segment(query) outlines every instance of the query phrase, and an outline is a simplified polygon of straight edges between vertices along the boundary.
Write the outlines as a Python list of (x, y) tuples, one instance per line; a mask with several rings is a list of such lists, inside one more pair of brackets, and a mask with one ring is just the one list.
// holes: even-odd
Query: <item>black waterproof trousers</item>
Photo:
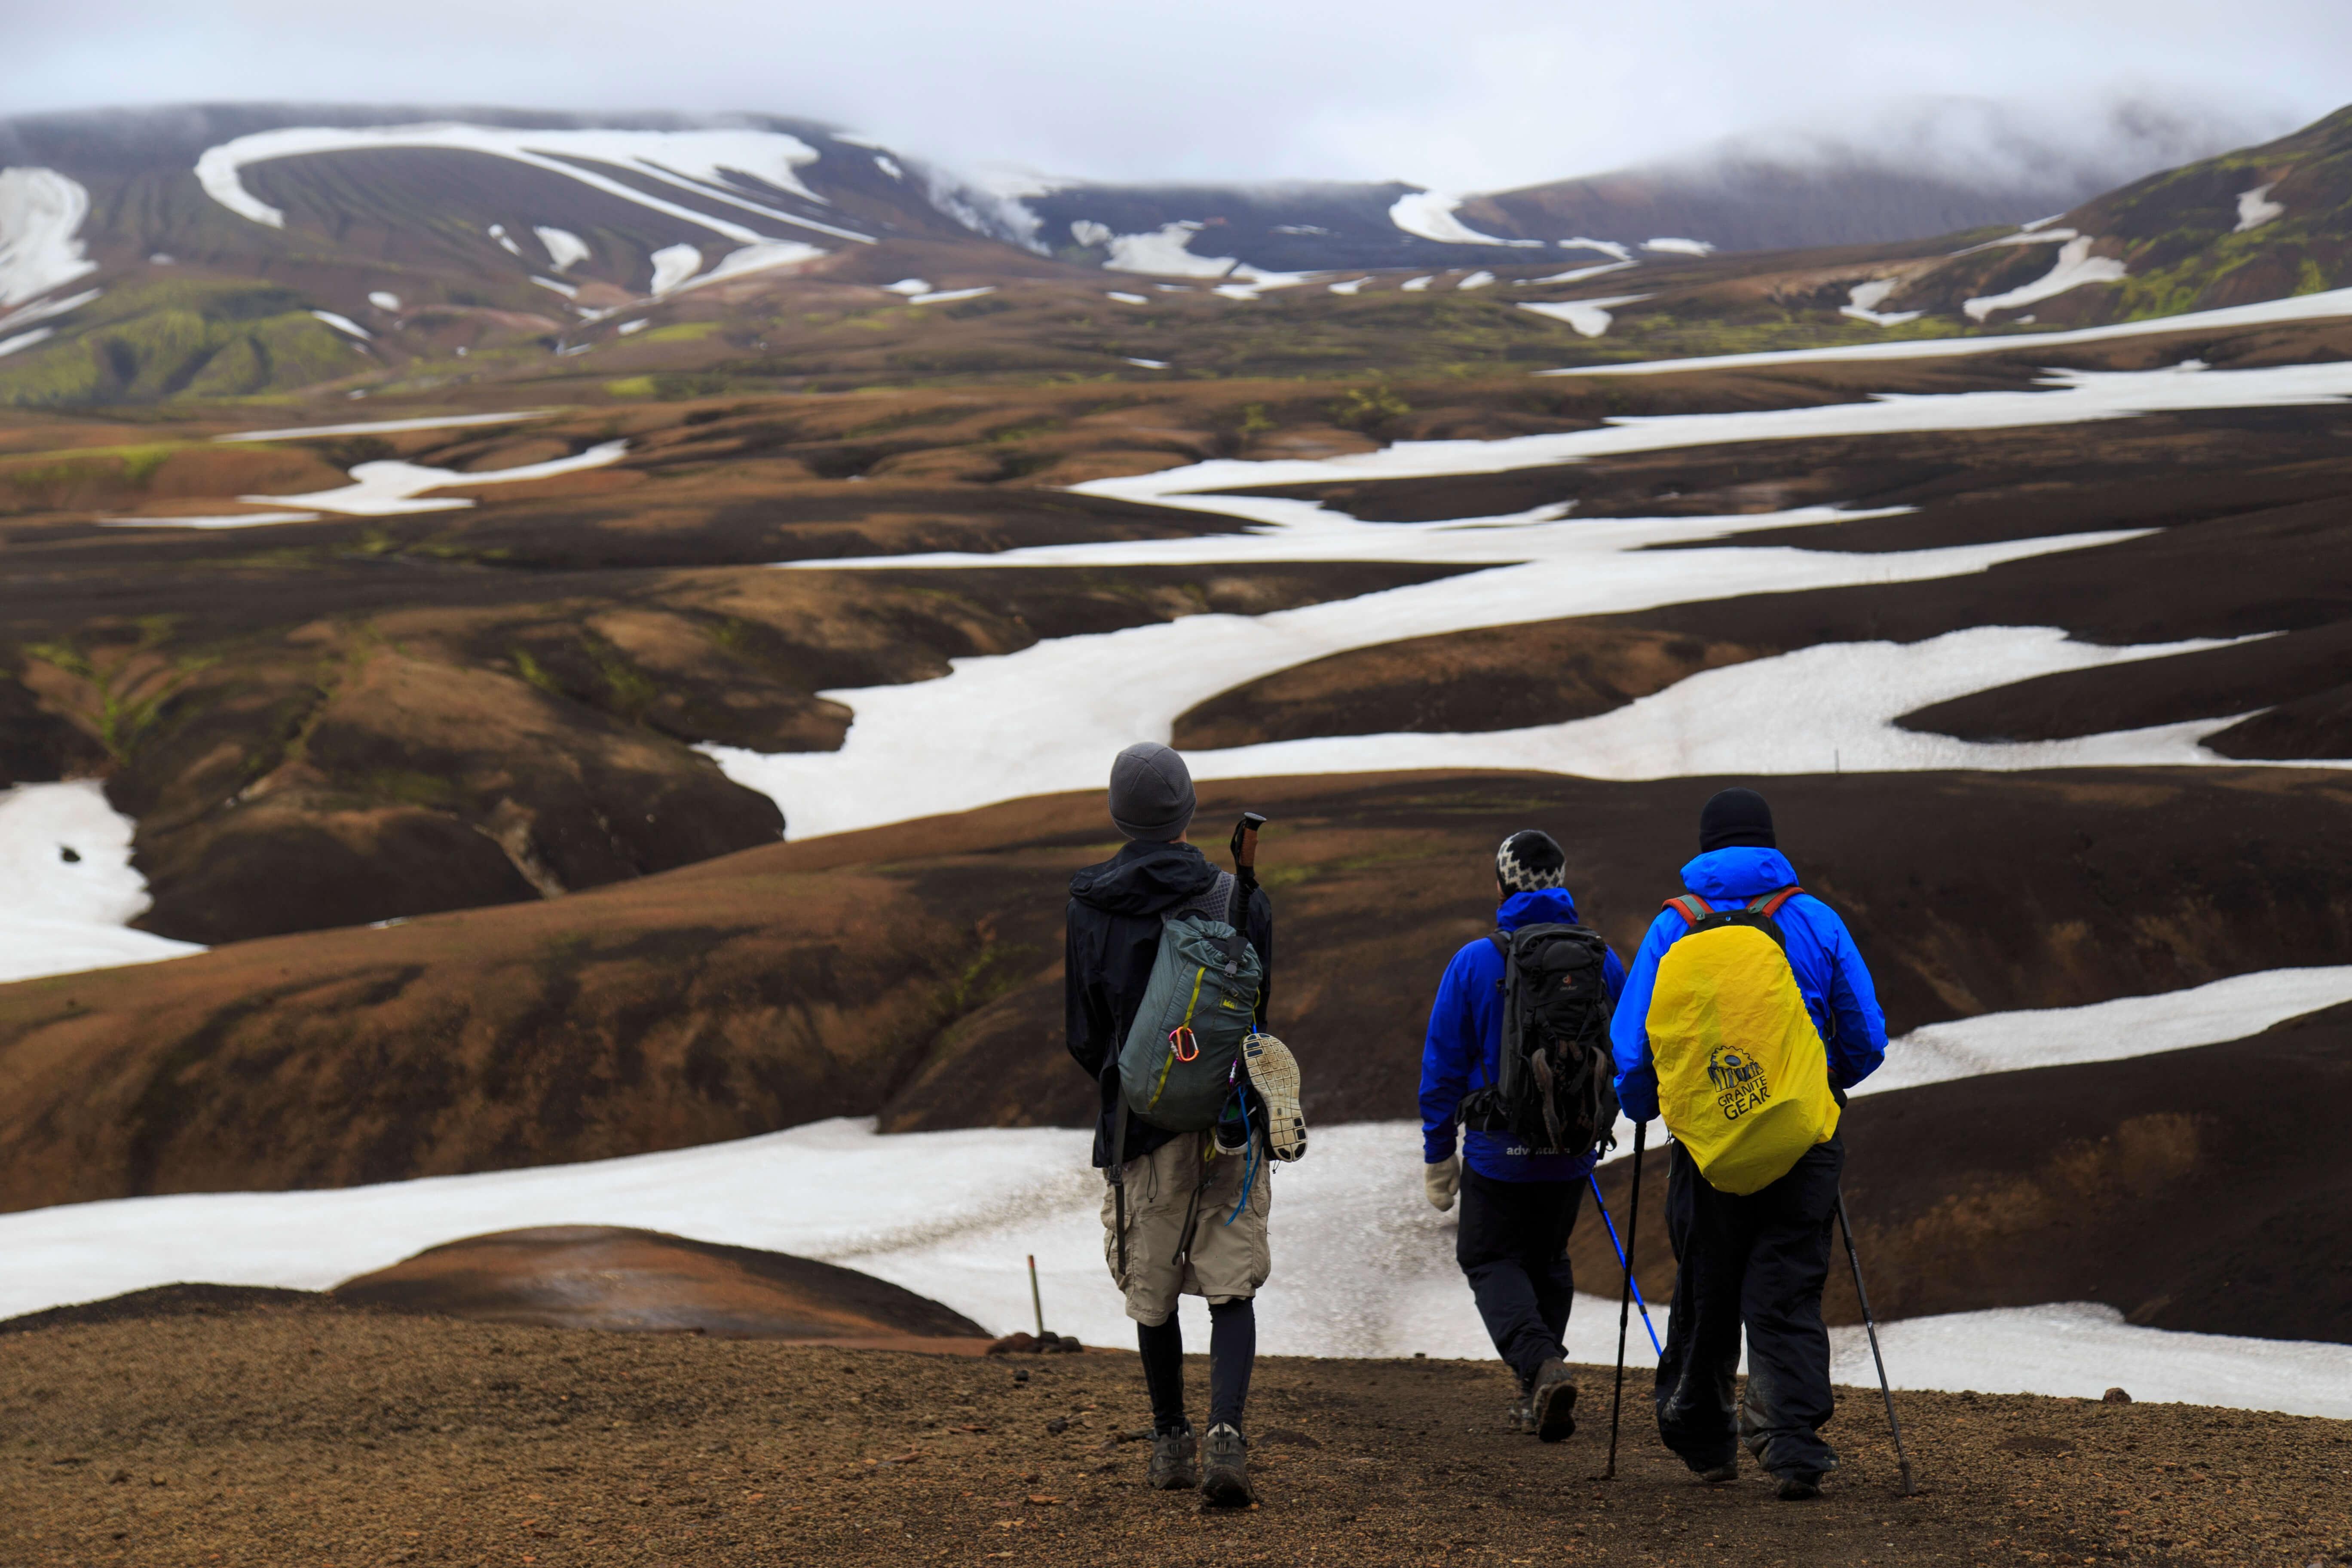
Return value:
[[(1821, 1314), (1843, 1159), (1843, 1142), (1835, 1137), (1808, 1152), (1786, 1175), (1753, 1194), (1736, 1196), (1711, 1188), (1679, 1142), (1672, 1150), (1665, 1221), (1679, 1270), (1654, 1396), (1664, 1444), (1696, 1471), (1729, 1463), (1742, 1440), (1764, 1468), (1777, 1475), (1824, 1472), (1837, 1465), (1835, 1451), (1817, 1435), (1833, 1415), (1828, 1336)], [(1749, 1374), (1745, 1399), (1735, 1415), (1733, 1388), (1745, 1328)]]
[(1462, 1180), (1457, 1261), (1468, 1279), (1479, 1313), (1499, 1353), (1518, 1377), (1523, 1390), (1530, 1386), (1546, 1361), (1565, 1355), (1563, 1339), (1573, 1295), (1573, 1272), (1565, 1250), (1584, 1194), (1581, 1182), (1506, 1182), (1485, 1176), (1465, 1166)]

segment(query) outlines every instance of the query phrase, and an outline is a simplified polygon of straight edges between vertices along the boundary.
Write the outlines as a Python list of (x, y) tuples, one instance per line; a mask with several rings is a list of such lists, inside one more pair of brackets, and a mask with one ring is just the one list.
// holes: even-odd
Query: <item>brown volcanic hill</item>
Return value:
[(485, 1321), (577, 1329), (708, 1333), (736, 1339), (987, 1339), (987, 1331), (941, 1304), (853, 1269), (788, 1255), (625, 1227), (569, 1225), (508, 1231), (446, 1243), (332, 1287), (331, 1296), (347, 1303)]
[[(1067, 875), (1116, 847), (1090, 793), (770, 847), (559, 900), (236, 944), (196, 958), (0, 987), (0, 1189), (13, 1208), (157, 1192), (326, 1186), (581, 1160), (716, 1142), (836, 1115), (876, 1114), (886, 1129), (1085, 1123), (1093, 1090), (1063, 1054), (1060, 939)], [(2337, 961), (2352, 940), (2352, 781), (2332, 771), (2206, 769), (1782, 778), (1768, 783), (1786, 846), (1810, 887), (1848, 916), (1897, 1031), (1940, 1018), (2163, 991), (2249, 971)], [(1570, 881), (1588, 919), (1629, 952), (1693, 848), (1696, 810), (1719, 780), (1611, 784), (1541, 774), (1424, 774), (1221, 784), (1202, 790), (1204, 822), (1252, 806), (1272, 816), (1264, 864), (1278, 912), (1272, 1019), (1305, 1067), (1310, 1120), (1412, 1116), (1425, 1008), (1446, 958), (1486, 929), (1493, 845), (1515, 827), (1545, 826), (1570, 847)]]
[[(2338, 1156), (2336, 1129), (2352, 1087), (2352, 1008), (2336, 1007), (2234, 1042), (2112, 1061), (2005, 1072), (1861, 1097), (1850, 1102), (1840, 1129), (1847, 1152), (1845, 1188), (1875, 1312), (1887, 1319), (2083, 1300), (2106, 1303), (2144, 1327), (2221, 1334), (2352, 1342), (2352, 1177)], [(1643, 1289), (1654, 1309), (1671, 1298), (1675, 1268), (1663, 1225), (1667, 1159), (1658, 1151), (1646, 1158), (1637, 1254)], [(1610, 1294), (1619, 1271), (1605, 1229), (1584, 1226), (1570, 1245), (1584, 1289)], [(1831, 1321), (1857, 1322), (1862, 1316), (1841, 1254), (1824, 1303)], [(1600, 1183), (1621, 1231), (1625, 1222), (1632, 1162), (1603, 1167)]]

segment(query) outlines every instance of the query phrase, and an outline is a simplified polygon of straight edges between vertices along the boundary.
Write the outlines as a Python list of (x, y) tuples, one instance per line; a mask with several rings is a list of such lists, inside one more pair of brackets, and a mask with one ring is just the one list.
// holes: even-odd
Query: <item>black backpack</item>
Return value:
[(1612, 1007), (1604, 979), (1608, 948), (1599, 934), (1582, 926), (1547, 922), (1489, 935), (1504, 957), (1503, 1020), (1498, 1083), (1472, 1091), (1461, 1103), (1461, 1121), (1467, 1130), (1509, 1133), (1531, 1153), (1589, 1153), (1610, 1134), (1619, 1113), (1610, 1039)]

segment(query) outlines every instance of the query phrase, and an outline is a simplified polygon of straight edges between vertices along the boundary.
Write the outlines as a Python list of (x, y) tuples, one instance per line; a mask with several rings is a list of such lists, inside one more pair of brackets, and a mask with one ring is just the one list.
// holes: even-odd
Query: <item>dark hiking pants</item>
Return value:
[[(1842, 1140), (1834, 1137), (1807, 1152), (1786, 1175), (1755, 1194), (1738, 1197), (1710, 1187), (1679, 1142), (1672, 1150), (1665, 1219), (1678, 1269), (1664, 1350), (1657, 1370), (1654, 1398), (1662, 1438), (1695, 1470), (1730, 1463), (1739, 1441), (1773, 1474), (1822, 1472), (1837, 1465), (1834, 1450), (1817, 1435), (1832, 1416), (1828, 1338), (1821, 1313), (1843, 1158)], [(1733, 1392), (1744, 1327), (1748, 1363), (1747, 1396), (1735, 1415)]]
[(1573, 1295), (1573, 1271), (1565, 1249), (1584, 1194), (1578, 1182), (1506, 1182), (1487, 1177), (1465, 1167), (1463, 1173), (1457, 1261), (1468, 1279), (1479, 1313), (1499, 1353), (1518, 1377), (1523, 1389), (1531, 1384), (1546, 1361), (1564, 1356), (1563, 1338)]

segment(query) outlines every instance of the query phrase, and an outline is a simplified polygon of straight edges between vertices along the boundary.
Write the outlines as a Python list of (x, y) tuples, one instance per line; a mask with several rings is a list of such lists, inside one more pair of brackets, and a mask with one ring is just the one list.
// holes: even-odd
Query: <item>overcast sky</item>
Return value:
[[(0, 0), (7, 61), (0, 112), (197, 100), (480, 103), (519, 107), (767, 111), (829, 120), (950, 164), (1004, 160), (1049, 172), (1110, 179), (1401, 179), (1453, 191), (1493, 189), (1623, 165), (1736, 135), (1791, 124), (1858, 142), (1892, 137), (1921, 99), (2000, 100), (2035, 141), (2115, 143), (2118, 104), (2155, 105), (2175, 122), (2164, 136), (2225, 144), (2305, 122), (2352, 99), (2352, 5), (2343, 0), (1979, 0), (1932, 8), (1878, 0), (1204, 0), (1144, 5), (1056, 0), (410, 0), (362, 6), (341, 0)], [(1937, 154), (1959, 164), (1994, 155), (1981, 115), (1948, 110), (1931, 118)]]

